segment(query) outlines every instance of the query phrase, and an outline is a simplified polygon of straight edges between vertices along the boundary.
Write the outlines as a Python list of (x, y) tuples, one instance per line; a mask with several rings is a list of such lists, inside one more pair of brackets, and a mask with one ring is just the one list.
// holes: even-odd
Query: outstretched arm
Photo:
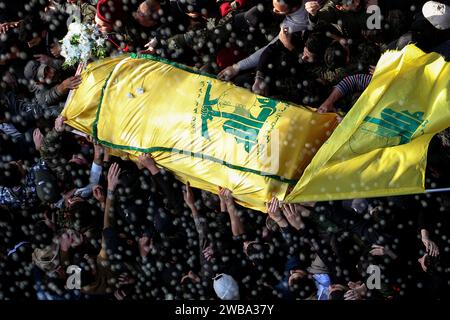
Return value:
[(108, 180), (107, 197), (105, 205), (105, 210), (104, 215), (102, 243), (101, 246), (102, 248), (99, 254), (102, 258), (106, 259), (108, 258), (107, 251), (107, 241), (105, 237), (105, 230), (112, 228), (113, 222), (114, 193), (117, 186), (119, 180), (119, 176), (121, 171), (118, 164), (114, 162), (111, 166), (109, 170), (107, 180)]
[(244, 224), (243, 223), (239, 216), (239, 213), (236, 207), (230, 190), (221, 188), (219, 190), (219, 196), (224, 202), (226, 206), (227, 211), (229, 215), (231, 223), (231, 227), (233, 236), (238, 236), (244, 234), (245, 232)]

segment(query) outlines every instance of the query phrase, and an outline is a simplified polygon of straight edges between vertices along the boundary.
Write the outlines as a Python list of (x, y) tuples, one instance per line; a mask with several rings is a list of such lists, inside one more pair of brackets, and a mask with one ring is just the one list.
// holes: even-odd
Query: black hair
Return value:
[(313, 278), (308, 275), (301, 278), (296, 279), (293, 284), (289, 288), (291, 292), (292, 292), (296, 299), (298, 298), (303, 300), (308, 298), (312, 296), (317, 290), (315, 283)]
[(87, 186), (89, 183), (89, 171), (87, 166), (72, 162), (70, 162), (66, 165), (66, 169), (69, 174), (68, 175), (66, 182), (66, 186), (69, 187), (81, 188)]
[(298, 50), (302, 51), (304, 46), (305, 46), (305, 42), (303, 36), (303, 32), (301, 31), (297, 32), (292, 33), (291, 38), (291, 44)]
[(19, 40), (22, 42), (27, 42), (31, 41), (34, 37), (40, 36), (43, 31), (46, 30), (46, 26), (42, 20), (38, 17), (34, 16), (27, 16), (20, 24), (18, 30), (19, 36)]
[(331, 69), (336, 69), (345, 66), (347, 61), (346, 56), (346, 52), (342, 45), (337, 42), (336, 42), (329, 46), (326, 50), (324, 56), (324, 61), (327, 66)]
[(329, 296), (329, 300), (344, 300), (344, 296), (346, 292), (346, 290), (344, 290), (338, 289), (340, 290), (335, 290), (330, 293)]
[(200, 292), (201, 288), (201, 284), (198, 284), (194, 282), (192, 278), (188, 277), (187, 279), (186, 277), (180, 287), (180, 299), (191, 300), (197, 300), (201, 298), (202, 296)]
[(336, 5), (343, 5), (348, 4), (353, 1), (351, 0), (331, 0), (331, 2), (332, 2)]
[(273, 247), (268, 243), (254, 242), (256, 243), (250, 243), (247, 248), (247, 253), (249, 260), (255, 263), (256, 264), (265, 264), (272, 256)]
[(31, 233), (33, 237), (33, 244), (41, 248), (52, 244), (53, 237), (54, 235), (54, 231), (48, 226), (44, 220), (43, 220), (36, 222), (31, 230)]
[[(70, 160), (74, 154), (80, 153), (81, 148), (74, 134), (71, 133), (67, 131), (64, 131), (61, 136), (60, 142), (58, 142), (60, 145), (60, 150), (62, 158), (67, 159), (65, 160)], [(44, 135), (45, 130), (40, 132)]]
[(380, 49), (376, 45), (369, 43), (362, 43), (360, 44), (359, 44), (357, 49), (358, 53), (358, 60), (362, 65), (363, 70), (367, 70), (370, 65), (377, 65), (379, 59), (381, 55)]
[(96, 208), (87, 201), (84, 200), (76, 202), (66, 209), (66, 212), (72, 217), (73, 221), (73, 227), (76, 231), (83, 232), (93, 226), (97, 226), (101, 223), (100, 219), (101, 219), (100, 215)]
[(305, 45), (310, 52), (318, 56), (319, 60), (322, 60), (326, 49), (329, 45), (331, 43), (331, 39), (324, 34), (322, 33), (312, 33), (308, 38), (306, 41)]
[(22, 177), (22, 173), (21, 173), (17, 163), (13, 162), (3, 164), (0, 168), (0, 185), (6, 187), (10, 187), (8, 188), (19, 186), (21, 183)]
[(43, 117), (38, 117), (40, 118), (36, 119), (36, 126), (44, 136), (53, 129), (55, 121), (55, 117), (47, 117), (49, 118)]
[(160, 273), (160, 279), (162, 284), (167, 288), (174, 288), (178, 285), (180, 281), (182, 276), (182, 272), (178, 269), (176, 265), (172, 263), (166, 263)]
[[(7, 103), (3, 97), (4, 96), (0, 96), (0, 121), (8, 119), (7, 118), (8, 107)], [(0, 94), (2, 94), (1, 91)]]
[(119, 177), (119, 182), (117, 188), (119, 194), (126, 195), (133, 195), (134, 198), (141, 193), (141, 182), (139, 178), (139, 171), (135, 170), (135, 168), (124, 166), (121, 165), (122, 171)]

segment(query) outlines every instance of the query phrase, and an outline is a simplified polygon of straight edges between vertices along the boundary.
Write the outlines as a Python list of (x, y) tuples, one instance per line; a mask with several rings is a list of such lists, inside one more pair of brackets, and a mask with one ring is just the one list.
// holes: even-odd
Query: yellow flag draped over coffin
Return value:
[(388, 52), (383, 55), (378, 63), (374, 76), (370, 84), (333, 134), (321, 148), (305, 171), (302, 177), (294, 189), (286, 198), (286, 202), (315, 201), (423, 193), (428, 143), (434, 135), (450, 126), (450, 63), (445, 62), (441, 56), (435, 53), (426, 54), (412, 44), (400, 51)]
[(70, 98), (62, 114), (66, 117), (69, 125), (96, 138), (103, 144), (128, 155), (133, 160), (143, 152), (151, 152), (156, 162), (171, 171), (183, 182), (189, 181), (192, 186), (217, 193), (219, 185), (230, 189), (239, 203), (254, 209), (265, 211), (265, 203), (274, 195), (283, 200), (289, 188), (295, 185), (314, 155), (336, 126), (336, 116), (332, 114), (318, 114), (309, 109), (256, 95), (245, 89), (218, 80), (211, 76), (199, 74), (185, 66), (179, 65), (148, 55), (137, 55), (106, 59), (90, 64), (82, 74), (83, 82)]

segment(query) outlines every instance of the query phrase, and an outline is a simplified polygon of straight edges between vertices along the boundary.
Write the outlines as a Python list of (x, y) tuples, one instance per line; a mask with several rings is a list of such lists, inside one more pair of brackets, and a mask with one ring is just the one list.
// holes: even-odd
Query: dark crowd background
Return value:
[[(110, 156), (108, 148), (67, 131), (60, 113), (70, 90), (76, 88), (82, 81), (73, 68), (62, 68), (61, 42), (71, 21), (96, 24), (106, 39), (110, 56), (127, 52), (149, 53), (191, 66), (262, 95), (318, 108), (318, 112), (337, 112), (343, 117), (370, 82), (380, 55), (387, 50), (399, 50), (412, 42), (427, 52), (438, 52), (448, 59), (450, 55), (450, 7), (448, 1), (354, 0), (305, 1), (299, 0), (161, 0), (60, 1), (17, 0), (0, 2), (0, 300), (104, 300), (185, 299), (259, 300), (263, 299), (354, 300), (441, 300), (449, 297), (449, 222), (450, 202), (449, 193), (439, 193), (299, 204), (280, 204), (276, 198), (268, 202), (268, 215), (244, 208), (235, 203), (231, 191), (218, 187), (218, 195), (181, 185), (169, 172), (157, 166), (150, 155), (142, 155), (137, 163)], [(426, 188), (449, 188), (449, 154), (450, 138), (448, 129), (433, 138), (429, 148), (426, 178)], [(379, 5), (382, 19), (379, 29), (368, 29), (366, 6)]]

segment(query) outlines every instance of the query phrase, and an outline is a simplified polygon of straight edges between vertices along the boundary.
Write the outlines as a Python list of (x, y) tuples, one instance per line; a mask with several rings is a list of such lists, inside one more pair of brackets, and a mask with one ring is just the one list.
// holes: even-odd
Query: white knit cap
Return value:
[(214, 278), (213, 286), (216, 294), (222, 300), (239, 300), (240, 297), (239, 292), (239, 287), (236, 281), (232, 276), (225, 274), (220, 274)]
[(450, 28), (450, 6), (436, 1), (429, 1), (424, 4), (422, 11), (425, 18), (437, 29), (441, 30), (445, 30)]

